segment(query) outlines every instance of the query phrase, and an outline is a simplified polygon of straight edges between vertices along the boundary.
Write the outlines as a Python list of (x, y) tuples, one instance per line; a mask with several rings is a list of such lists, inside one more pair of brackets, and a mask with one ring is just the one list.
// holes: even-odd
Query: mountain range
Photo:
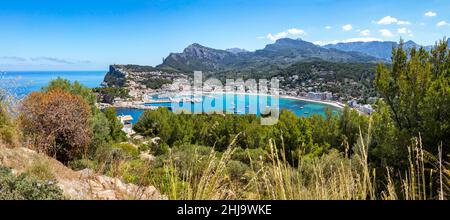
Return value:
[[(322, 47), (329, 49), (335, 49), (343, 51), (351, 51), (360, 52), (372, 56), (388, 61), (391, 59), (392, 51), (392, 47), (398, 47), (399, 43), (391, 41), (373, 41), (369, 42), (353, 42), (345, 43), (329, 44)], [(411, 41), (404, 42), (404, 48), (409, 49), (413, 47), (419, 48), (421, 46), (413, 41), (409, 40)], [(427, 50), (431, 50), (432, 46), (425, 46), (424, 48)]]
[(334, 62), (369, 63), (381, 62), (383, 59), (358, 51), (346, 51), (333, 48), (322, 47), (300, 39), (294, 39), (284, 38), (278, 40), (272, 44), (267, 45), (265, 48), (251, 52), (240, 49), (235, 49), (222, 50), (206, 47), (196, 43), (190, 45), (180, 53), (171, 53), (157, 68), (165, 70), (188, 72), (196, 70), (208, 71), (212, 72), (234, 70), (242, 70), (260, 68), (264, 68), (269, 66), (284, 67), (300, 61), (319, 60)]

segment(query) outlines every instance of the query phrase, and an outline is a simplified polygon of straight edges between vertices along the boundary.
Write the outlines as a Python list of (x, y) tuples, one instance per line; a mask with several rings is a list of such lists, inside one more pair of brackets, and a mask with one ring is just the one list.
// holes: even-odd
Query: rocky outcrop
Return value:
[(106, 75), (104, 80), (103, 85), (109, 87), (121, 87), (125, 85), (126, 80), (129, 75), (127, 71), (122, 68), (122, 66), (118, 65), (110, 65), (109, 71)]
[(68, 199), (87, 200), (157, 200), (166, 199), (165, 195), (161, 195), (155, 187), (151, 186), (147, 186), (143, 187), (132, 184), (128, 184), (119, 179), (97, 174), (91, 170), (73, 171), (57, 161), (44, 155), (39, 154), (32, 150), (25, 148), (7, 148), (0, 145), (0, 166), (4, 166), (13, 169), (14, 173), (21, 173), (27, 171), (33, 164), (35, 160), (43, 161), (47, 164), (51, 172), (55, 177), (58, 183), (58, 186), (62, 189), (64, 194)]

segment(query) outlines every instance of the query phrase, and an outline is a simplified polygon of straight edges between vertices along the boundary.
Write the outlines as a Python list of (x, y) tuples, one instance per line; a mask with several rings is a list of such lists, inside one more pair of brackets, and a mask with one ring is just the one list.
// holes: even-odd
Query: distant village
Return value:
[[(132, 72), (121, 69), (113, 69), (126, 80), (124, 88), (128, 89), (130, 98), (129, 99), (115, 98), (113, 104), (108, 104), (102, 103), (100, 107), (107, 107), (111, 106), (118, 107), (142, 109), (156, 109), (157, 107), (145, 105), (150, 102), (158, 102), (158, 100), (153, 100), (152, 96), (156, 94), (165, 94), (166, 99), (172, 95), (191, 91), (190, 78), (188, 74), (176, 73), (169, 73), (161, 71)], [(352, 97), (348, 95), (342, 95), (342, 93), (333, 93), (324, 89), (338, 86), (342, 86), (340, 82), (330, 81), (326, 82), (322, 77), (315, 80), (308, 80), (304, 82), (298, 83), (293, 86), (284, 86), (284, 88), (279, 90), (279, 95), (318, 101), (333, 103), (338, 103), (340, 107), (346, 104), (350, 107), (355, 109), (364, 114), (370, 114), (374, 111), (372, 105), (376, 101), (376, 97), (369, 97), (366, 104), (359, 103), (360, 97)], [(236, 82), (223, 87), (209, 83), (204, 83), (202, 90), (204, 92), (217, 92), (234, 91), (238, 93), (258, 93), (257, 86), (252, 86), (250, 83), (245, 86), (240, 82)], [(173, 82), (169, 84), (164, 84), (159, 88), (155, 89), (149, 88), (146, 84), (146, 80), (154, 78), (161, 79)], [(281, 83), (286, 80), (294, 81), (298, 79), (298, 76), (293, 76), (289, 79), (279, 78)], [(346, 84), (357, 87), (357, 83), (351, 81)]]

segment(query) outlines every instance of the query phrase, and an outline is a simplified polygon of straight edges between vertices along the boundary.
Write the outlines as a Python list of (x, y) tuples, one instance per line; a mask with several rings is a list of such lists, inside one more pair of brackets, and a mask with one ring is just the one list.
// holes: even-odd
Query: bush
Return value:
[(117, 148), (121, 149), (131, 157), (135, 159), (139, 158), (140, 152), (137, 147), (129, 143), (121, 143), (113, 145), (113, 148)]
[(231, 160), (227, 165), (227, 171), (231, 179), (231, 180), (236, 181), (247, 183), (247, 182), (249, 179), (246, 174), (246, 173), (250, 171), (250, 167), (247, 165), (239, 161), (233, 160)]
[(232, 156), (232, 159), (235, 160), (239, 161), (248, 165), (250, 165), (250, 162), (256, 163), (258, 161), (268, 161), (268, 154), (266, 150), (260, 148), (254, 149), (247, 149), (237, 148), (235, 152)]
[(56, 178), (55, 177), (48, 163), (47, 162), (40, 159), (35, 159), (31, 165), (27, 170), (26, 173), (31, 177), (33, 177), (39, 180), (53, 180)]
[(168, 154), (168, 153), (170, 149), (169, 145), (165, 143), (163, 143), (159, 145), (152, 145), (151, 148), (151, 152), (156, 156)]
[(143, 161), (138, 159), (137, 160), (133, 160), (124, 162), (120, 164), (119, 169), (119, 171), (120, 175), (125, 182), (134, 184), (144, 186), (149, 184), (149, 181), (146, 175), (148, 172), (149, 168), (147, 164)]
[(86, 154), (90, 143), (92, 134), (90, 122), (91, 115), (91, 109), (87, 102), (80, 96), (76, 95), (60, 90), (53, 90), (47, 93), (37, 92), (31, 93), (22, 103), (20, 111), (20, 125), (24, 133), (30, 141), (31, 146), (39, 151), (53, 157), (66, 164), (73, 159), (77, 159)]
[(0, 167), (0, 200), (58, 200), (65, 199), (60, 188), (56, 186), (56, 182), (52, 180), (46, 181), (42, 181), (31, 178), (25, 174), (22, 174), (18, 176), (14, 176), (9, 168)]
[(0, 97), (0, 143), (3, 143), (10, 147), (14, 147), (18, 146), (19, 137), (18, 136), (18, 132), (19, 134), (17, 127), (15, 126), (10, 114), (7, 109), (5, 105), (2, 101), (2, 97)]
[(97, 162), (96, 161), (85, 158), (81, 159), (72, 161), (69, 162), (68, 167), (72, 169), (73, 170), (77, 171), (87, 169), (96, 170), (98, 166)]

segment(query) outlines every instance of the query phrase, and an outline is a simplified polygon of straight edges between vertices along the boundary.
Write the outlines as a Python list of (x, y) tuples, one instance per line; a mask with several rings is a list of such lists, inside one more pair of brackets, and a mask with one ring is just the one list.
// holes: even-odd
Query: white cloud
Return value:
[(383, 37), (392, 37), (393, 35), (391, 31), (387, 29), (383, 29), (379, 30), (379, 31)]
[(399, 25), (410, 25), (412, 24), (408, 21), (404, 21), (400, 20), (396, 23)]
[(438, 27), (446, 26), (449, 26), (450, 24), (445, 21), (441, 21), (436, 24)]
[(437, 13), (430, 11), (424, 14), (424, 15), (428, 17), (433, 17), (437, 16)]
[(403, 25), (410, 25), (411, 23), (411, 22), (403, 20), (400, 20), (394, 17), (390, 16), (386, 16), (378, 21), (376, 23), (380, 25), (388, 25), (392, 24)]
[(347, 24), (347, 25), (342, 26), (342, 29), (345, 31), (349, 31), (353, 29), (351, 28), (353, 28), (351, 24)]
[(313, 44), (322, 46), (326, 44), (324, 42), (319, 40), (320, 41), (314, 41)]
[[(264, 38), (268, 39), (272, 41), (275, 41), (279, 39), (284, 38), (291, 36), (306, 35), (306, 32), (302, 29), (295, 28), (291, 28), (285, 31), (281, 32), (275, 34), (269, 33)], [(259, 36), (258, 39), (260, 39)]]
[(414, 36), (411, 30), (410, 30), (406, 28), (399, 28), (398, 30), (397, 28), (397, 33), (400, 34), (406, 34), (410, 37), (413, 37)]
[(270, 32), (267, 36), (267, 39), (272, 40), (270, 41), (275, 41), (279, 39), (287, 37), (288, 33), (286, 32), (282, 32), (278, 33), (274, 35), (271, 33)]
[(301, 29), (293, 28), (292, 28), (287, 31), (289, 34), (296, 35), (301, 35), (305, 34), (305, 31)]
[(357, 42), (364, 42), (379, 41), (383, 41), (382, 39), (378, 38), (367, 37), (364, 37), (360, 38), (353, 38), (347, 39), (343, 41), (340, 41), (344, 43)]
[(359, 32), (361, 36), (369, 36), (371, 32), (369, 31), (371, 30), (366, 29), (364, 30), (360, 30)]
[(329, 30), (333, 27), (330, 26), (326, 26), (325, 29)]
[(400, 34), (404, 34), (408, 33), (408, 29), (406, 28), (400, 28), (396, 31)]
[(394, 17), (388, 16), (387, 16), (383, 18), (378, 21), (377, 24), (386, 25), (392, 24), (393, 23), (397, 23), (398, 21), (398, 19)]

